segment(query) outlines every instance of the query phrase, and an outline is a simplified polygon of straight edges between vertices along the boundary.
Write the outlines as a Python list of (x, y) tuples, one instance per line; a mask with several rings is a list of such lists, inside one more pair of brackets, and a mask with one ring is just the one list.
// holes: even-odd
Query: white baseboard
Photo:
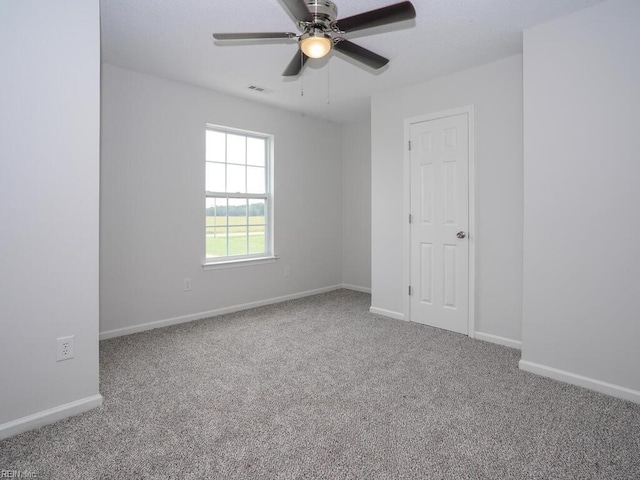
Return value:
[(587, 377), (577, 374), (532, 362), (524, 360), (519, 360), (519, 367), (521, 370), (557, 380), (582, 387), (602, 393), (618, 398), (640, 404), (640, 391), (633, 390), (628, 388)]
[(324, 293), (342, 288), (342, 285), (330, 286), (263, 300), (206, 311), (167, 319), (149, 322), (132, 326), (104, 331), (99, 333), (99, 339), (103, 340), (168, 326), (174, 325), (240, 311), (267, 305)]
[(343, 289), (347, 289), (365, 293), (371, 293), (371, 288), (358, 286), (357, 285), (347, 284), (343, 284), (341, 286)]
[(102, 404), (103, 398), (100, 394), (98, 394), (68, 403), (24, 417), (0, 425), (0, 440), (31, 430), (56, 422), (63, 419), (77, 415), (98, 407)]
[(476, 331), (474, 335), (475, 339), (497, 344), (516, 349), (521, 350), (522, 346), (522, 342), (517, 340)]
[(384, 309), (371, 306), (369, 310), (370, 312), (371, 313), (380, 315), (400, 320), (405, 320), (404, 314), (399, 312), (392, 311)]

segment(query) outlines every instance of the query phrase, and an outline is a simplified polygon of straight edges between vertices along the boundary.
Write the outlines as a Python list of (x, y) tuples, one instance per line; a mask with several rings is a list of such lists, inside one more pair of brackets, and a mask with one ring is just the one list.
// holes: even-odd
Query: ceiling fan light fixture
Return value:
[(329, 36), (323, 33), (310, 33), (304, 36), (300, 40), (300, 47), (303, 53), (308, 57), (318, 59), (316, 58), (321, 58), (328, 54), (332, 47), (332, 41)]

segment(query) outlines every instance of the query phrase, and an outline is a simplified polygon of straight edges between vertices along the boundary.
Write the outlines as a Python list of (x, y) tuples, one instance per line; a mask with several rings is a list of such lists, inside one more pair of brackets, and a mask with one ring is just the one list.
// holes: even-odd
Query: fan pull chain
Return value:
[(330, 105), (330, 63), (327, 63), (327, 68), (326, 66), (327, 72), (327, 97), (326, 101), (327, 105)]
[(304, 95), (304, 76), (303, 71), (304, 63), (304, 59), (302, 51), (300, 51), (300, 62), (301, 66), (300, 71), (300, 83), (301, 89), (300, 94), (302, 98)]

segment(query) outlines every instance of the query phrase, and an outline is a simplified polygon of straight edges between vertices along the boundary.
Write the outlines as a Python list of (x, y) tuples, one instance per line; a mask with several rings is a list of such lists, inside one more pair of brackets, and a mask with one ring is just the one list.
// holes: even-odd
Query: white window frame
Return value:
[[(206, 219), (206, 211), (204, 217), (204, 233), (203, 237), (205, 241), (203, 266), (205, 270), (212, 269), (225, 268), (274, 262), (278, 258), (274, 250), (274, 231), (273, 227), (274, 213), (273, 190), (274, 135), (211, 124), (206, 124), (205, 131), (214, 131), (229, 134), (241, 135), (247, 137), (260, 138), (266, 140), (265, 165), (266, 194), (215, 192), (207, 191), (205, 186), (205, 201), (210, 198), (224, 198), (229, 199), (234, 198), (251, 200), (256, 199), (265, 200), (265, 252), (256, 254), (238, 255), (229, 255), (221, 257), (206, 257), (206, 236), (207, 232)], [(207, 161), (205, 156), (205, 166)]]

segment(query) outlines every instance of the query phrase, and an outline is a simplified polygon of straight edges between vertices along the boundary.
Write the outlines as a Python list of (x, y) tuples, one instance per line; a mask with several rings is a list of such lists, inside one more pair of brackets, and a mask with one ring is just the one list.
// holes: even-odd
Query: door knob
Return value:
[(466, 237), (466, 233), (463, 231), (459, 231), (460, 232), (457, 232), (456, 236), (458, 237), (456, 238), (462, 239)]

